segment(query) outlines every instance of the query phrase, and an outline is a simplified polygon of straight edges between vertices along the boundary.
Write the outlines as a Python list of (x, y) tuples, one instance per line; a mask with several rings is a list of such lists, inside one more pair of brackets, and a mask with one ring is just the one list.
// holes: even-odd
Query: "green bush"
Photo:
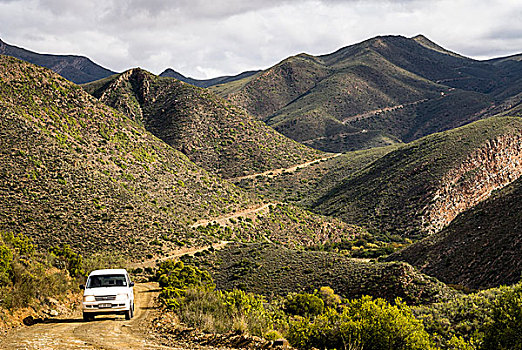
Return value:
[(4, 245), (0, 245), (0, 286), (8, 285), (11, 281), (11, 277), (13, 258), (13, 253), (11, 249)]
[(325, 307), (337, 308), (341, 303), (341, 298), (339, 295), (335, 294), (333, 289), (332, 288), (327, 286), (324, 286), (314, 293), (317, 296), (322, 300), (323, 300)]
[(421, 322), (415, 319), (408, 306), (398, 299), (394, 306), (381, 299), (376, 299), (366, 296), (359, 299), (350, 300), (342, 308), (342, 312), (329, 308), (325, 313), (314, 318), (299, 318), (291, 324), (287, 337), (291, 344), (299, 348), (309, 349), (313, 347), (334, 349), (357, 348), (363, 348), (369, 350), (419, 350), (434, 349), (431, 341)]
[(81, 255), (77, 253), (73, 252), (69, 245), (66, 244), (59, 247), (55, 247), (51, 248), (50, 253), (55, 259), (54, 264), (57, 267), (61, 269), (66, 269), (71, 277), (75, 278), (76, 277), (85, 276), (85, 272), (83, 269), (83, 259)]
[(286, 298), (284, 305), (286, 312), (293, 315), (306, 316), (313, 316), (321, 314), (324, 310), (324, 301), (315, 295), (304, 293), (296, 294), (291, 292)]
[(515, 288), (506, 292), (495, 300), (493, 307), (492, 318), (492, 322), (485, 327), (482, 349), (487, 350), (522, 350), (522, 284), (518, 284)]
[(168, 308), (175, 309), (179, 307), (185, 295), (185, 291), (189, 288), (200, 288), (206, 290), (212, 290), (214, 286), (212, 279), (207, 271), (203, 271), (194, 266), (186, 265), (181, 261), (168, 260), (161, 263), (156, 273), (156, 279), (159, 283), (162, 290), (160, 294), (160, 299)]
[(229, 291), (216, 291), (206, 290), (199, 288), (188, 288), (176, 309), (181, 321), (188, 326), (199, 328), (206, 332), (217, 333), (225, 333), (231, 331), (261, 336), (268, 332), (272, 327), (269, 315), (263, 305), (265, 301), (263, 297), (238, 290)]
[(44, 301), (48, 297), (57, 297), (64, 294), (73, 285), (77, 286), (77, 283), (73, 283), (63, 271), (53, 271), (47, 260), (48, 256), (44, 254), (35, 254), (35, 247), (30, 238), (21, 234), (16, 235), (8, 232), (2, 232), (0, 235), (0, 305), (10, 310), (17, 308), (31, 306), (37, 310), (38, 304)]

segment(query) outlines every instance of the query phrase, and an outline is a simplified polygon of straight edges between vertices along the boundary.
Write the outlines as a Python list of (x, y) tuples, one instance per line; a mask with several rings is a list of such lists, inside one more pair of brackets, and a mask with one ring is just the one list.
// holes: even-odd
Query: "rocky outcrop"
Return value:
[(423, 225), (424, 230), (429, 233), (436, 233), (446, 226), (460, 213), (469, 209), (490, 196), (493, 191), (502, 188), (522, 176), (522, 137), (518, 135), (514, 136), (510, 135), (487, 141), (484, 146), (471, 154), (458, 166), (446, 174), (441, 182), (442, 186), (434, 193), (432, 201), (424, 208)]

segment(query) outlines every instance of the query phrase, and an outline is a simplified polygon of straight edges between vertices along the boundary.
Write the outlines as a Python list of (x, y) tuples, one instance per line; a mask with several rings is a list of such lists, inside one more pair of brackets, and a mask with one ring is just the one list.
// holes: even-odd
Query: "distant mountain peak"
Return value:
[(196, 79), (189, 77), (187, 77), (171, 68), (167, 68), (158, 76), (165, 77), (174, 78), (192, 85), (205, 88), (216, 85), (231, 82), (249, 77), (259, 72), (258, 70), (252, 71), (246, 71), (233, 76), (222, 76), (214, 78), (208, 79)]
[(462, 58), (463, 56), (448, 50), (437, 44), (425, 36), (421, 34), (419, 34), (415, 36), (410, 39), (413, 40), (419, 44), (429, 49), (456, 57), (460, 57)]
[(166, 68), (160, 75), (160, 76), (165, 77), (170, 77), (175, 78), (179, 80), (185, 81), (187, 78), (187, 77), (171, 68)]
[(77, 84), (81, 84), (105, 78), (116, 73), (97, 64), (87, 57), (76, 55), (64, 55), (42, 54), (31, 51), (15, 46), (6, 43), (0, 40), (0, 54), (17, 58), (27, 62), (51, 69), (52, 70), (68, 80)]

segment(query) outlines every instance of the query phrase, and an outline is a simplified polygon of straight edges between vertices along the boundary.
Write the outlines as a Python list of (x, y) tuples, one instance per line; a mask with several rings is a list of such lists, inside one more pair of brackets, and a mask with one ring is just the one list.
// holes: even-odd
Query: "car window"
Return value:
[(87, 288), (112, 287), (127, 286), (127, 281), (125, 275), (93, 275), (95, 276), (90, 276), (87, 282), (86, 287)]

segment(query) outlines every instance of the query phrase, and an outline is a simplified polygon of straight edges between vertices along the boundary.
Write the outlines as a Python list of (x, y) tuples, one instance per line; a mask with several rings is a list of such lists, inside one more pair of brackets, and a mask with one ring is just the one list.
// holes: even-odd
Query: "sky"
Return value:
[(445, 48), (472, 58), (483, 59), (522, 53), (522, 0), (283, 0), (86, 0), (0, 0), (0, 39), (7, 43), (41, 53), (85, 55), (106, 68), (120, 72), (133, 67), (140, 67), (157, 74), (169, 67), (187, 76), (202, 79), (239, 73), (243, 71), (268, 68), (287, 57), (304, 52), (313, 55), (325, 54), (379, 35), (402, 35), (410, 38), (421, 33)]

